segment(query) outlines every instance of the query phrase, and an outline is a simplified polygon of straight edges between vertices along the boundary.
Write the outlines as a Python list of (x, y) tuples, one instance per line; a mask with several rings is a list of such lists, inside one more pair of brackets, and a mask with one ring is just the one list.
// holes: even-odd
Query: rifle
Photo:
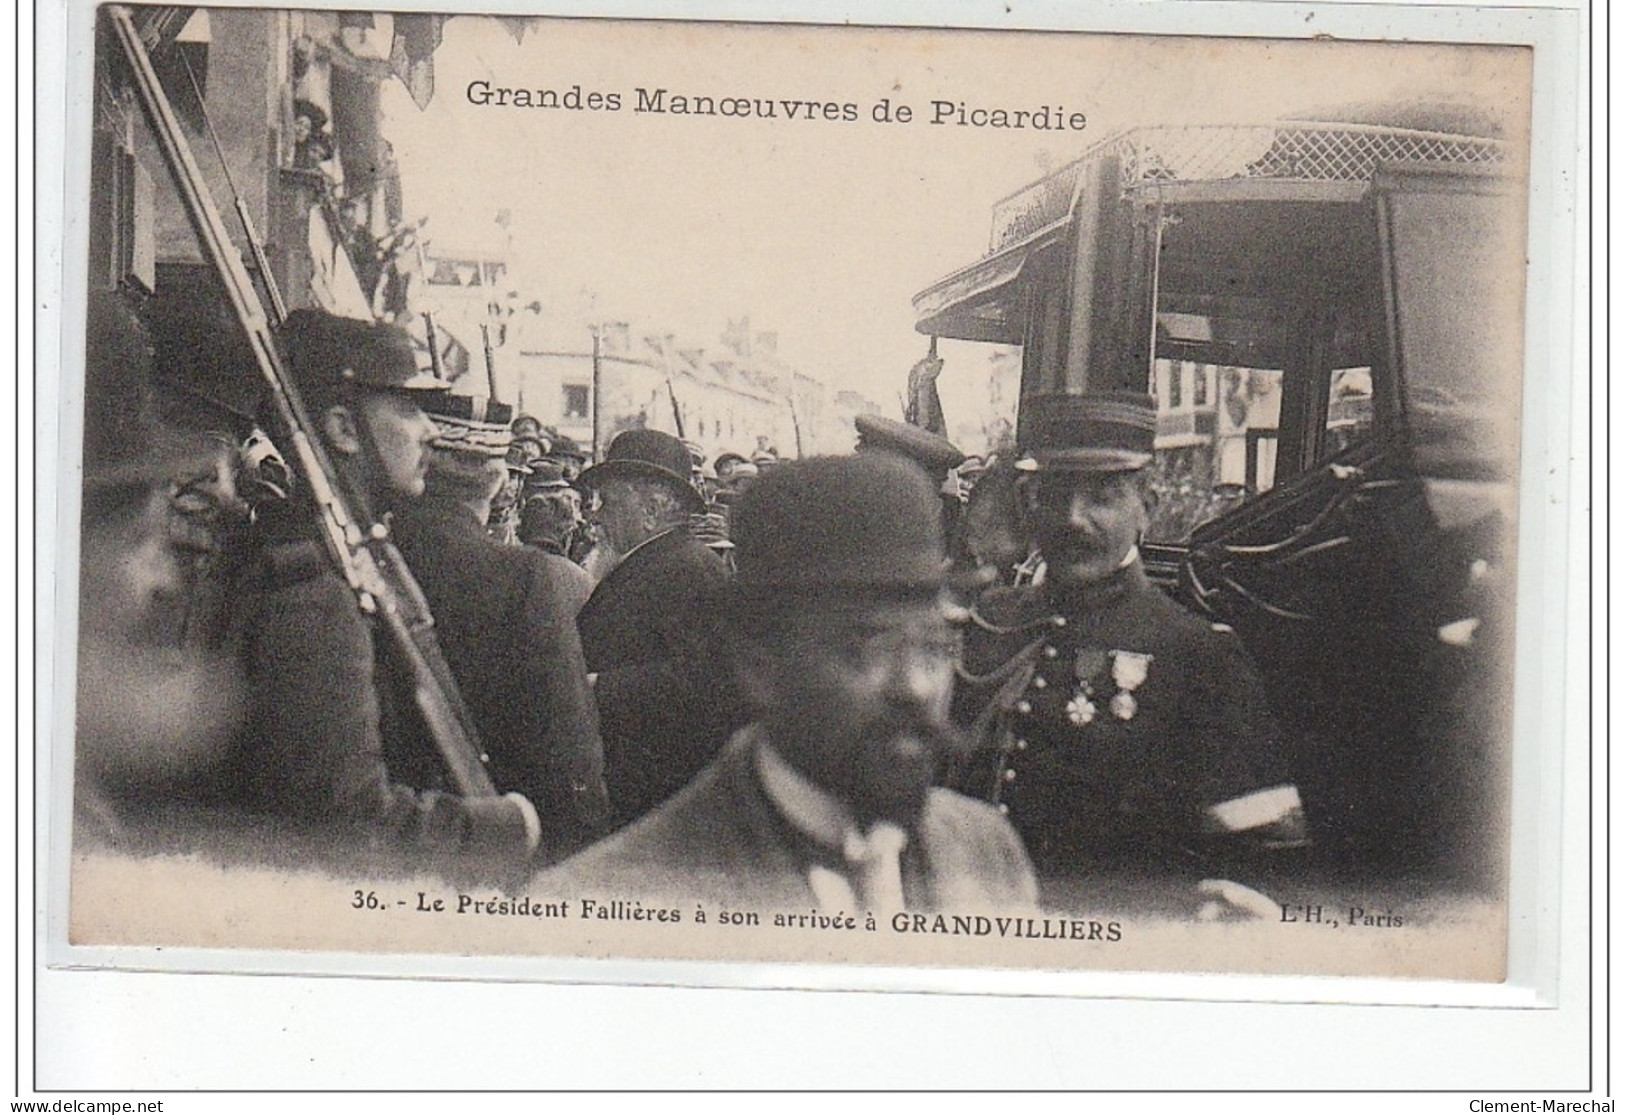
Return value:
[(681, 411), (676, 396), (671, 376), (667, 376), (665, 380), (677, 435), (680, 440), (686, 439), (686, 435)]
[(487, 375), (489, 397), (493, 402), (498, 400), (498, 394), (493, 351), (488, 323), (482, 323), (480, 327), (482, 338), (483, 352)]
[[(457, 789), (464, 796), (495, 795), (476, 729), (441, 653), (426, 600), (381, 523), (363, 527), (342, 494), (337, 473), (320, 442), (276, 344), (266, 310), (229, 235), (127, 8), (110, 4), (108, 18), (132, 72), (136, 88), (199, 240), (222, 282), (265, 379), (294, 452), (293, 459), (317, 506), (323, 544), (354, 592), (362, 612), (377, 615), (410, 675), (415, 703)], [(245, 233), (262, 268), (265, 255), (250, 222), (245, 222)], [(270, 271), (261, 270), (270, 285)]]

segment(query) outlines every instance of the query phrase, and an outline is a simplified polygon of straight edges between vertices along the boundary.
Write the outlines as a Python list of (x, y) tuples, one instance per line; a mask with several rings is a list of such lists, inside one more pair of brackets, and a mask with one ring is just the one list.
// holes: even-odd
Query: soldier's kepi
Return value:
[(1204, 877), (1232, 872), (1255, 851), (1303, 845), (1308, 837), (1299, 795), (1280, 757), (1279, 733), (1257, 673), (1233, 632), (1188, 613), (1147, 581), (1137, 546), (1148, 520), (1144, 467), (1152, 460), (1156, 413), (1150, 397), (1123, 392), (1030, 397), (1020, 459), (1022, 508), (1045, 563), (1037, 584), (990, 590), (974, 605), (968, 629), (955, 715), (977, 736), (978, 750), (959, 778), (962, 788), (998, 803), (1021, 833), (1039, 871), (1064, 893), (1063, 878), (1099, 875)]

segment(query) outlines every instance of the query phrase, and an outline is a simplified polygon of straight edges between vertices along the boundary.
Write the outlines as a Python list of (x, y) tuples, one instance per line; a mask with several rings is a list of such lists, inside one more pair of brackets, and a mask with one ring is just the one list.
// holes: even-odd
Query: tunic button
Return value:
[(1007, 782), (1012, 782), (1016, 780), (1017, 776), (1017, 772), (1012, 768), (1007, 768), (1004, 772), (1004, 780)]
[(1067, 626), (1067, 620), (1065, 616), (1057, 615), (1052, 618), (1052, 622), (1055, 627), (1060, 628)]
[(1026, 751), (1029, 745), (1027, 739), (1017, 739), (1014, 745), (1017, 751)]
[(1033, 689), (1038, 690), (1044, 690), (1047, 686), (1047, 681), (1042, 675), (1035, 676), (1031, 684)]
[(1051, 659), (1058, 657), (1058, 650), (1053, 646), (1046, 645), (1043, 650), (1044, 657)]
[(998, 806), (998, 811), (1002, 814), (1007, 815), (1009, 812), (1009, 804), (1001, 802)]
[(1019, 700), (1016, 706), (1018, 712), (1022, 714), (1029, 714), (1032, 710), (1032, 706), (1030, 702), (1026, 700)]

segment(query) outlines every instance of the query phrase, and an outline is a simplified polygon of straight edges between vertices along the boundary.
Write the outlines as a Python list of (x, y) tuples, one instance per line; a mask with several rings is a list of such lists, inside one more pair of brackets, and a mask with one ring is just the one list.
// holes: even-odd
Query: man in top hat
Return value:
[(621, 824), (643, 814), (681, 787), (716, 753), (743, 715), (730, 688), (716, 685), (707, 664), (721, 635), (713, 601), (728, 578), (723, 560), (689, 532), (690, 515), (704, 513), (704, 501), (689, 480), (690, 455), (678, 439), (655, 429), (623, 431), (611, 442), (605, 460), (582, 473), (578, 482), (596, 501), (590, 517), (610, 564), (577, 619), (589, 670), (596, 675), (595, 688), (605, 748), (606, 774), (615, 821)]
[(913, 465), (890, 457), (811, 458), (782, 464), (741, 497), (733, 518), (738, 570), (724, 601), (738, 686), (748, 699), (752, 718), (701, 776), (651, 815), (542, 877), (550, 893), (625, 894), (725, 903), (731, 908), (840, 911), (881, 921), (905, 910), (1019, 910), (1034, 906), (1037, 886), (1014, 830), (991, 806), (934, 786), (936, 775), (961, 744), (947, 717), (958, 642), (940, 607), (944, 562), (933, 489)]
[(998, 804), (1021, 834), (1042, 876), (1055, 878), (1195, 879), (1225, 874), (1258, 851), (1303, 845), (1307, 835), (1299, 795), (1279, 755), (1279, 732), (1258, 676), (1234, 633), (1187, 613), (1147, 580), (1137, 546), (1149, 518), (1143, 469), (1152, 459), (1156, 414), (1151, 398), (1125, 391), (1039, 396), (1026, 400), (1027, 451), (1019, 460), (1021, 505), (1045, 564), (1042, 583), (990, 590), (976, 602), (968, 629), (955, 715), (977, 735), (981, 750), (960, 774), (961, 786)]
[[(533, 548), (501, 545), (485, 532), (493, 495), (506, 483), (509, 406), (481, 398), (446, 394), (425, 403), (439, 430), (430, 444), (424, 495), (402, 507), (394, 516), (394, 538), (429, 603), (444, 654), (489, 755), (488, 771), (499, 790), (517, 790), (537, 806), (543, 835), (542, 856), (556, 860), (602, 834), (609, 814), (597, 717), (574, 619), (578, 605), (570, 584)], [(434, 771), (403, 771), (413, 781), (428, 780)]]
[[(225, 798), (250, 809), (294, 820), (343, 840), (383, 848), (394, 863), (474, 851), (507, 860), (525, 858), (538, 844), (541, 829), (533, 805), (517, 792), (490, 798), (465, 798), (403, 775), (436, 766), (405, 677), (375, 634), (372, 622), (318, 540), (315, 507), (300, 493), (285, 502), (261, 506), (256, 524), (257, 544), (237, 586), (236, 628), (249, 675), (251, 716), (222, 789)], [(425, 491), (426, 445), (436, 430), (419, 403), (444, 391), (444, 383), (419, 371), (410, 338), (397, 327), (339, 317), (316, 309), (291, 313), (283, 330), (290, 371), (352, 508), (363, 525), (376, 523)]]

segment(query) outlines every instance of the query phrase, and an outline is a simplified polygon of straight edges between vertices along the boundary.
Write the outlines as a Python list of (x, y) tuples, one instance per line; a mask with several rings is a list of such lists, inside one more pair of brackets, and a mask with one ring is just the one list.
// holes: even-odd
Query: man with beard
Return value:
[(720, 636), (714, 598), (729, 577), (723, 560), (689, 532), (690, 516), (704, 511), (702, 497), (689, 481), (690, 455), (678, 438), (654, 429), (624, 431), (611, 442), (605, 460), (582, 473), (577, 483), (596, 497), (591, 519), (609, 566), (576, 619), (588, 668), (592, 670), (605, 753), (605, 775), (616, 825), (638, 818), (679, 789), (712, 758), (744, 717), (730, 686), (718, 683), (710, 667)]
[(933, 785), (938, 769), (959, 748), (959, 738), (947, 719), (958, 642), (942, 611), (943, 555), (935, 494), (922, 472), (902, 459), (874, 455), (781, 463), (742, 496), (732, 519), (738, 569), (724, 603), (738, 684), (755, 717), (697, 779), (653, 814), (542, 878), (551, 893), (628, 894), (749, 904), (757, 908), (869, 911), (879, 917), (902, 910), (1030, 909), (1037, 895), (1030, 866), (1014, 832), (992, 807)]
[[(1187, 613), (1147, 580), (1137, 546), (1149, 518), (1142, 470), (1152, 459), (1157, 415), (1150, 397), (1126, 392), (1035, 396), (1024, 403), (1027, 453), (1019, 459), (1021, 507), (1046, 564), (1039, 583), (992, 590), (978, 600), (969, 625), (955, 715), (977, 737), (978, 751), (958, 776), (961, 787), (999, 805), (1021, 834), (1041, 874), (1049, 878), (1196, 879), (1225, 874), (1254, 853), (1304, 845), (1308, 838), (1299, 795), (1279, 757), (1279, 733), (1258, 676), (1234, 633)], [(1206, 886), (1203, 891), (1222, 899), (1243, 889)]]

